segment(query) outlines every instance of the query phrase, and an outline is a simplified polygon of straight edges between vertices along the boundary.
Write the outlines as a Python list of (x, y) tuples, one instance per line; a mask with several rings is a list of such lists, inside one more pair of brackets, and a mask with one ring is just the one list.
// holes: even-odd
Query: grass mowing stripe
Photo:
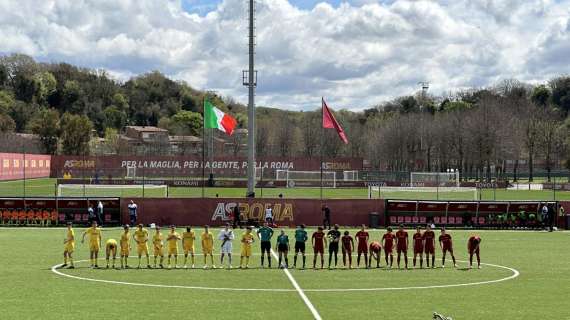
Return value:
[[(321, 316), (320, 315), (314, 306), (305, 294), (297, 282), (287, 268), (283, 268), (282, 270), (283, 270), (290, 281), (304, 302), (311, 312), (315, 320), (322, 320)], [(279, 258), (272, 248), (270, 249), (272, 256), (278, 261)]]

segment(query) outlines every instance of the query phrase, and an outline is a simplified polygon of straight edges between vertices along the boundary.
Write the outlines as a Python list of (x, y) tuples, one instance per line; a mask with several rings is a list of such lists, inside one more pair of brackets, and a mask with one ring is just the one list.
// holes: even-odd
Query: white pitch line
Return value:
[[(520, 274), (519, 270), (505, 266), (486, 263), (481, 263), (481, 265), (505, 269), (513, 272), (510, 276), (498, 279), (467, 283), (440, 285), (417, 286), (405, 287), (391, 287), (369, 288), (342, 288), (308, 289), (303, 289), (304, 292), (343, 292), (366, 291), (380, 291), (430, 289), (457, 287), (473, 286), (497, 283), (517, 278)], [(51, 271), (57, 275), (79, 280), (122, 285), (139, 286), (166, 288), (194, 289), (199, 290), (232, 291), (248, 291), (277, 292), (296, 292), (296, 289), (270, 288), (234, 288), (206, 287), (192, 286), (170, 285), (139, 283), (120, 281), (97, 279), (76, 276), (64, 273), (58, 270), (61, 264), (52, 266)], [(89, 260), (79, 260), (75, 263), (87, 262)], [(467, 261), (457, 260), (459, 262), (465, 262)]]
[[(304, 302), (311, 312), (315, 320), (322, 320), (321, 316), (320, 315), (314, 306), (305, 294), (302, 289), (287, 268), (282, 269)], [(274, 258), (278, 261), (278, 257), (276, 253), (275, 253), (273, 249), (270, 249), (271, 253)]]

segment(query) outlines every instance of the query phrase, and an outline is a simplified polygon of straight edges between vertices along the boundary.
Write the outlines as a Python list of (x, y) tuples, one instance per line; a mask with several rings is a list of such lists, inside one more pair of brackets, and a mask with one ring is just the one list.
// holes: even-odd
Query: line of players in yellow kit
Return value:
[[(115, 239), (108, 239), (105, 243), (106, 267), (110, 268), (110, 259), (112, 259), (112, 265), (114, 269), (118, 249), (120, 249), (120, 268), (129, 268), (128, 261), (131, 249), (131, 237), (136, 244), (138, 259), (138, 268), (140, 268), (142, 257), (146, 256), (146, 267), (151, 269), (148, 242), (152, 240), (154, 257), (154, 268), (159, 267), (163, 269), (165, 241), (166, 243), (168, 263), (166, 268), (171, 268), (172, 257), (174, 261), (174, 268), (178, 268), (178, 243), (181, 239), (184, 253), (184, 263), (183, 268), (187, 268), (188, 256), (191, 256), (191, 269), (195, 264), (195, 253), (194, 242), (196, 238), (195, 233), (189, 226), (181, 235), (176, 232), (176, 226), (171, 226), (170, 231), (165, 237), (158, 226), (156, 226), (154, 235), (149, 239), (149, 233), (140, 223), (131, 235), (130, 227), (126, 225), (118, 243)], [(98, 269), (98, 257), (102, 242), (102, 232), (96, 221), (92, 221), (92, 226), (83, 232), (81, 243), (85, 243), (85, 238), (88, 238), (90, 254), (90, 266)], [(67, 234), (64, 240), (64, 262), (60, 267), (74, 268), (73, 255), (75, 247), (75, 233), (70, 222), (67, 226)], [(207, 261), (208, 256), (210, 257), (211, 267), (216, 268), (213, 255), (214, 238), (207, 225), (201, 236), (201, 242), (204, 259), (204, 269), (208, 268)], [(254, 238), (251, 227), (248, 227), (241, 240), (241, 256), (240, 267), (248, 268), (249, 259), (252, 253), (252, 245)]]

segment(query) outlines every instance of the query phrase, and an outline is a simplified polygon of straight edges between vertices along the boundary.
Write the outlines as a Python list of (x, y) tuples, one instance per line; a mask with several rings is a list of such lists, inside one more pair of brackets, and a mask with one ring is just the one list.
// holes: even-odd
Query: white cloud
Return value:
[[(317, 108), (321, 96), (325, 96), (334, 108), (364, 108), (399, 95), (410, 94), (418, 89), (417, 81), (431, 81), (431, 91), (436, 94), (455, 88), (491, 85), (500, 79), (514, 77), (526, 81), (539, 82), (562, 73), (570, 73), (570, 0), (504, 0), (376, 1), (360, 0), (354, 5), (344, 3), (336, 8), (322, 2), (310, 10), (299, 9), (285, 0), (259, 0), (257, 6), (257, 38), (258, 100), (260, 104), (297, 109)], [(88, 67), (108, 69), (111, 74), (121, 79), (155, 69), (202, 89), (215, 90), (246, 103), (247, 90), (241, 85), (241, 71), (247, 67), (247, 39), (246, 2), (241, 0), (225, 0), (203, 17), (186, 12), (179, 1), (128, 0), (0, 0), (0, 53), (21, 52), (44, 61), (64, 61)]]

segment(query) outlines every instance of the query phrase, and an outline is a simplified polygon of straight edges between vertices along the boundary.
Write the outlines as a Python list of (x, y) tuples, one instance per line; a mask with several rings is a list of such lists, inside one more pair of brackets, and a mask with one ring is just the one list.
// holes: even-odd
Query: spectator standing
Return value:
[(324, 214), (323, 224), (323, 228), (327, 228), (329, 231), (331, 227), (331, 212), (330, 208), (326, 205), (323, 205), (322, 210)]
[(239, 227), (241, 230), (241, 214), (240, 212), (239, 205), (235, 204), (237, 205), (233, 208), (233, 227), (234, 229)]
[(102, 202), (99, 199), (97, 206), (97, 219), (100, 226), (104, 225), (103, 224), (103, 211), (104, 207)]
[(138, 206), (132, 199), (128, 205), (128, 209), (129, 213), (131, 227), (132, 226), (136, 225), (137, 218), (137, 214)]
[(92, 205), (90, 203), (87, 210), (88, 212), (88, 218), (89, 224), (92, 224), (93, 221), (97, 221), (97, 216), (96, 218), (95, 212)]
[(554, 222), (556, 214), (555, 213), (554, 205), (550, 204), (549, 206), (548, 204), (548, 222), (549, 232), (553, 232), (554, 228)]
[(265, 222), (266, 222), (271, 225), (273, 224), (273, 214), (272, 209), (271, 207), (267, 207), (265, 210)]
[(541, 210), (541, 220), (543, 228), (545, 228), (548, 222), (548, 214), (549, 210), (547, 204), (548, 203), (544, 203), (544, 204)]

